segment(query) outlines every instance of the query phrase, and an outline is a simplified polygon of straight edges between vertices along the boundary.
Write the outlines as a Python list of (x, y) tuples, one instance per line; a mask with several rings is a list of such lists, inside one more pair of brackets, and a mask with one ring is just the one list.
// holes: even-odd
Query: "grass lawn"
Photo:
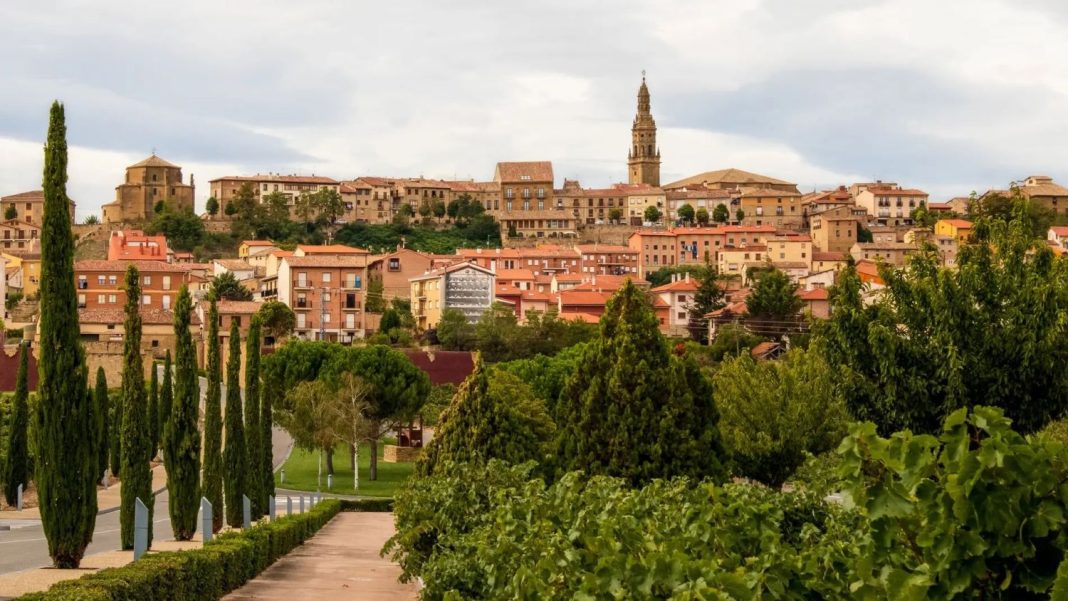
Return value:
[[(379, 444), (378, 478), (375, 482), (369, 479), (370, 447), (366, 444), (362, 444), (359, 453), (359, 467), (360, 485), (358, 493), (353, 489), (353, 475), (346, 447), (339, 444), (334, 455), (334, 474), (333, 489), (327, 490), (326, 462), (324, 456), (323, 463), (322, 488), (323, 492), (378, 497), (392, 497), (398, 486), (414, 472), (414, 463), (387, 463), (382, 460), (383, 444)], [(280, 480), (280, 472), (275, 473), (276, 487), (296, 490), (317, 491), (318, 452), (309, 452), (295, 447), (283, 467), (286, 479), (284, 485)]]

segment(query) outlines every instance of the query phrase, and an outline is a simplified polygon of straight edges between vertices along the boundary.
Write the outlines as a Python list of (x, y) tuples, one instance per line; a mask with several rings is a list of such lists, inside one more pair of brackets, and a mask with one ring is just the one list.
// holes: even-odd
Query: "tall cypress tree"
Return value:
[(64, 108), (58, 101), (52, 104), (45, 155), (43, 181), (44, 201), (41, 237), (40, 304), (37, 337), (39, 341), (37, 431), (37, 488), (43, 528), (54, 565), (59, 568), (77, 568), (92, 537), (97, 510), (94, 432), (84, 350), (79, 339), (79, 326), (73, 268), (74, 242), (70, 217), (70, 201), (66, 192), (67, 170), (67, 150)]
[(18, 488), (20, 484), (25, 487), (29, 482), (28, 430), (29, 411), (28, 406), (28, 361), (29, 347), (20, 344), (19, 361), (16, 378), (16, 386), (9, 426), (6, 460), (4, 464), (4, 496), (8, 505), (12, 506), (16, 505)]
[(253, 515), (257, 517), (266, 512), (263, 507), (264, 499), (261, 474), (263, 453), (259, 420), (260, 413), (259, 342), (261, 326), (259, 315), (252, 316), (246, 343), (245, 368), (244, 412), (244, 427), (246, 439), (248, 476), (246, 480), (247, 495), (251, 502)]
[(120, 536), (122, 549), (133, 549), (135, 526), (134, 521), (136, 500), (140, 499), (148, 508), (148, 544), (151, 545), (154, 507), (150, 461), (152, 452), (147, 419), (147, 402), (141, 353), (142, 323), (140, 312), (141, 291), (139, 270), (133, 265), (129, 265), (125, 278), (125, 288), (124, 359), (122, 377), (122, 393), (123, 415), (121, 435), (121, 473)]
[(246, 492), (247, 454), (242, 417), (242, 405), (240, 383), (241, 349), (240, 342), (240, 331), (236, 321), (231, 321), (229, 348), (229, 357), (227, 363), (226, 382), (224, 472), (225, 476), (224, 483), (226, 523), (235, 528), (243, 526), (242, 497)]
[(262, 450), (260, 457), (260, 464), (261, 482), (259, 491), (263, 504), (263, 514), (269, 510), (269, 497), (274, 495), (273, 460), (272, 430), (273, 426), (272, 404), (266, 390), (262, 390), (260, 397), (260, 415), (259, 424), (261, 432), (260, 439)]
[(106, 376), (103, 367), (97, 368), (94, 397), (94, 419), (97, 423), (99, 460), (97, 467), (97, 472), (102, 475), (108, 468), (108, 460), (112, 445), (111, 436), (119, 437), (119, 430), (111, 428), (109, 423), (111, 418), (110, 400), (108, 394)]
[[(164, 369), (159, 398), (158, 417), (159, 421), (157, 426), (158, 430), (158, 445), (160, 449), (167, 449), (166, 437), (168, 429), (167, 425), (171, 418), (173, 402), (172, 367), (172, 363), (170, 350), (167, 350), (164, 363)], [(164, 457), (165, 462), (168, 459)]]
[(150, 380), (148, 402), (147, 420), (152, 459), (156, 456), (159, 448), (159, 432), (158, 428), (160, 420), (159, 415), (159, 390), (157, 366), (153, 360), (150, 370)]
[(216, 300), (212, 297), (209, 310), (207, 372), (207, 387), (205, 403), (204, 458), (203, 488), (205, 497), (213, 506), (213, 531), (217, 532), (223, 526), (223, 476), (221, 394), (220, 386), (221, 368), (218, 339), (219, 335), (219, 315)]
[(194, 346), (189, 327), (192, 309), (192, 301), (187, 287), (182, 285), (175, 306), (174, 326), (176, 343), (174, 397), (165, 437), (165, 464), (168, 475), (169, 507), (172, 529), (176, 540), (190, 540), (196, 530), (200, 491), (199, 481), (200, 471), (199, 390)]

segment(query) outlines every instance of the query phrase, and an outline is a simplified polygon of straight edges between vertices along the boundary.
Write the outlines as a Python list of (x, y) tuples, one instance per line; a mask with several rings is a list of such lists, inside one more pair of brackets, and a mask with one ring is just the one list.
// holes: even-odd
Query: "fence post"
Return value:
[(201, 525), (203, 536), (203, 542), (206, 543), (211, 541), (213, 537), (213, 507), (209, 500), (202, 496), (201, 505)]
[(142, 502), (140, 498), (135, 498), (135, 513), (134, 520), (135, 524), (134, 549), (134, 560), (137, 561), (144, 555), (147, 550), (148, 544), (148, 513), (147, 506)]
[(250, 499), (246, 495), (242, 495), (243, 507), (243, 528), (248, 530), (251, 526), (251, 506)]
[(302, 493), (300, 496), (299, 509), (300, 507), (300, 513), (303, 514), (305, 510), (305, 503), (304, 496)]
[(328, 474), (327, 480), (327, 484), (328, 490), (332, 490), (333, 480), (333, 474)]

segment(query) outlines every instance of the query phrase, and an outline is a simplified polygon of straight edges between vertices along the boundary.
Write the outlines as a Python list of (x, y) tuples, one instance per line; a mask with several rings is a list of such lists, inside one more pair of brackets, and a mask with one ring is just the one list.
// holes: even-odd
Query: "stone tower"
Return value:
[(650, 97), (643, 70), (642, 82), (638, 94), (638, 110), (632, 126), (632, 145), (628, 154), (629, 184), (645, 184), (658, 187), (660, 183), (660, 152), (656, 142), (656, 125), (650, 110)]

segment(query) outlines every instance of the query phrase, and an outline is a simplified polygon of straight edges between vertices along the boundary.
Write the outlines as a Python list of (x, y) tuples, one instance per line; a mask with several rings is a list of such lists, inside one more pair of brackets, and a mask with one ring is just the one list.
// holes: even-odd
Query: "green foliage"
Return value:
[(93, 396), (93, 416), (97, 435), (98, 461), (96, 466), (98, 474), (104, 474), (108, 467), (108, 458), (111, 446), (111, 437), (119, 437), (119, 431), (110, 429), (110, 421), (111, 411), (105, 372), (102, 367), (98, 367), (96, 374), (95, 388)]
[(108, 391), (109, 403), (110, 408), (109, 417), (109, 429), (112, 434), (109, 438), (109, 472), (114, 477), (118, 477), (121, 470), (121, 460), (122, 456), (121, 449), (122, 436), (121, 435), (123, 420), (123, 399), (121, 389), (115, 391)]
[(455, 309), (444, 309), (436, 331), (438, 340), (444, 350), (479, 350), (487, 362), (510, 361), (532, 357), (540, 354), (551, 355), (576, 344), (592, 339), (596, 334), (596, 325), (576, 320), (563, 320), (554, 307), (544, 314), (537, 312), (528, 313), (527, 324), (519, 325), (513, 310), (505, 304), (495, 304), (484, 313), (477, 324), (469, 324), (462, 312)]
[(577, 370), (584, 354), (591, 343), (579, 343), (551, 356), (540, 354), (528, 359), (523, 359), (497, 364), (498, 371), (510, 373), (529, 385), (535, 397), (544, 401), (549, 412), (557, 420), (563, 417), (559, 405), (559, 400), (567, 382)]
[(659, 222), (662, 216), (661, 212), (656, 206), (650, 205), (645, 208), (643, 215), (645, 222), (655, 223)]
[(293, 333), (296, 323), (296, 317), (291, 308), (281, 302), (272, 300), (263, 303), (258, 312), (264, 334), (278, 339), (286, 337)]
[(95, 215), (88, 215), (83, 221), (83, 225), (96, 225), (100, 223), (99, 218)]
[(377, 275), (373, 275), (368, 277), (365, 307), (366, 312), (373, 313), (383, 313), (386, 309), (387, 304), (384, 295), (384, 285), (382, 277)]
[(7, 422), (7, 436), (4, 440), (6, 451), (3, 466), (4, 499), (9, 506), (15, 506), (18, 499), (18, 488), (21, 484), (26, 489), (30, 480), (28, 438), (29, 418), (28, 361), (29, 349), (27, 345), (20, 345), (19, 360), (16, 377), (16, 387), (11, 408), (11, 415)]
[[(153, 452), (147, 420), (147, 403), (141, 349), (142, 331), (140, 273), (136, 266), (130, 265), (126, 271), (124, 288), (126, 295), (123, 344), (122, 398), (123, 410), (120, 476), (122, 480), (120, 514), (121, 545), (123, 549), (132, 549), (134, 545), (134, 517), (136, 500), (140, 499), (147, 507), (150, 525), (154, 511), (150, 462)], [(151, 526), (148, 530), (148, 543), (151, 547), (152, 532)]]
[(380, 321), (379, 330), (381, 332), (388, 333), (393, 330), (400, 327), (401, 323), (401, 319), (399, 314), (396, 310), (389, 308), (383, 313)]
[(12, 220), (17, 219), (18, 215), (16, 206), (13, 203), (8, 205), (4, 212), (4, 220)]
[(224, 472), (225, 519), (227, 524), (234, 529), (243, 526), (242, 497), (246, 492), (247, 452), (245, 444), (240, 383), (241, 350), (240, 341), (240, 331), (236, 321), (232, 321), (229, 336), (229, 347), (226, 374)]
[(52, 586), (47, 592), (28, 594), (20, 598), (29, 601), (116, 601), (120, 600), (161, 601), (179, 599), (186, 601), (212, 601), (222, 598), (256, 576), (270, 565), (308, 540), (340, 511), (341, 502), (331, 499), (325, 499), (306, 513), (282, 517), (249, 530), (225, 533), (195, 550), (154, 553), (124, 567), (105, 569), (75, 580), (68, 580)]
[(259, 424), (261, 383), (260, 378), (260, 337), (261, 327), (259, 317), (253, 315), (246, 340), (245, 359), (244, 417), (244, 428), (248, 474), (245, 479), (246, 489), (245, 494), (249, 497), (253, 516), (260, 516), (265, 510), (264, 504), (266, 500), (261, 491), (262, 481), (258, 476), (262, 471), (263, 449), (264, 442), (270, 446), (270, 440), (261, 441), (262, 431)]
[(155, 361), (153, 361), (150, 368), (150, 381), (148, 399), (148, 408), (147, 415), (149, 438), (152, 453), (152, 457), (156, 456), (160, 447), (160, 442), (161, 436), (159, 426), (161, 420), (160, 415), (159, 383), (158, 378), (158, 367)]
[(693, 277), (699, 277), (703, 274), (705, 269), (703, 265), (689, 264), (684, 265), (675, 265), (663, 267), (651, 272), (647, 272), (645, 278), (653, 288), (670, 283), (674, 275), (679, 275), (684, 276), (689, 273)]
[(557, 404), (560, 428), (557, 459), (564, 470), (584, 470), (592, 474), (619, 476), (637, 485), (658, 478), (678, 476), (723, 478), (724, 472), (721, 462), (724, 454), (717, 427), (719, 417), (713, 398), (710, 384), (692, 359), (672, 356), (658, 328), (657, 320), (643, 292), (629, 280), (609, 302), (601, 321), (601, 336), (587, 346), (580, 361), (583, 369), (576, 371), (566, 385)]
[(35, 418), (38, 434), (35, 474), (43, 529), (54, 565), (59, 568), (77, 568), (91, 539), (97, 511), (94, 430), (84, 351), (80, 339), (73, 269), (74, 243), (66, 191), (67, 173), (67, 150), (64, 108), (57, 101), (52, 104), (45, 153), (43, 179), (44, 203), (41, 237), (40, 308), (37, 328), (39, 402)]
[(158, 425), (159, 438), (158, 442), (161, 448), (166, 448), (167, 444), (166, 439), (168, 426), (167, 425), (171, 419), (173, 404), (174, 393), (173, 384), (173, 373), (171, 355), (169, 348), (166, 352), (163, 368), (163, 378), (160, 386), (158, 416), (160, 421)]
[(744, 220), (745, 216), (745, 213), (743, 209), (739, 208), (735, 213), (736, 221), (740, 223)]
[(938, 215), (929, 210), (925, 202), (921, 200), (919, 205), (910, 212), (910, 217), (915, 225), (918, 227), (933, 228), (938, 219)]
[(686, 202), (677, 208), (677, 214), (679, 219), (685, 223), (693, 223), (695, 219), (695, 211), (693, 207)]
[(797, 293), (798, 286), (783, 272), (777, 269), (770, 269), (759, 275), (750, 293), (746, 298), (747, 314), (752, 317), (769, 320), (787, 320), (796, 316), (802, 308), (804, 303)]
[(617, 224), (621, 221), (623, 217), (623, 213), (622, 209), (618, 208), (610, 208), (608, 212), (608, 218), (611, 223)]
[(761, 342), (766, 341), (763, 337), (753, 334), (743, 325), (739, 323), (728, 323), (718, 328), (716, 336), (709, 346), (709, 358), (717, 362), (722, 361), (727, 357), (748, 353)]
[(223, 468), (221, 394), (221, 361), (219, 345), (219, 316), (216, 299), (211, 298), (208, 316), (208, 343), (206, 369), (207, 388), (205, 398), (203, 469), (203, 495), (213, 506), (213, 532), (218, 532), (223, 524)]
[(339, 243), (365, 248), (384, 250), (392, 250), (402, 243), (408, 248), (422, 252), (441, 254), (452, 254), (459, 248), (499, 246), (501, 242), (499, 224), (489, 215), (480, 214), (467, 221), (457, 221), (453, 228), (437, 229), (431, 226), (410, 226), (405, 223), (379, 224), (369, 224), (351, 223), (342, 226), (335, 235), (335, 240)]
[(209, 294), (218, 300), (245, 301), (250, 301), (254, 298), (252, 291), (242, 285), (236, 278), (233, 272), (227, 271), (215, 276), (212, 281)]
[(447, 308), (442, 311), (436, 331), (438, 340), (444, 350), (458, 350), (462, 351), (475, 349), (477, 342), (477, 337), (475, 325), (468, 322), (465, 314), (457, 308)]
[(857, 227), (857, 242), (864, 243), (870, 243), (874, 241), (873, 233), (867, 228), (858, 222)]
[(420, 411), (420, 415), (421, 421), (424, 426), (437, 426), (441, 414), (451, 402), (457, 390), (457, 385), (448, 383), (432, 386), (431, 390), (427, 397), (426, 401)]
[(725, 293), (718, 283), (718, 274), (710, 263), (706, 263), (703, 270), (697, 274), (698, 288), (695, 293), (693, 301), (689, 310), (690, 328), (691, 337), (697, 340), (707, 340), (708, 332), (706, 314), (725, 306)]
[(182, 285), (174, 309), (174, 328), (176, 340), (174, 398), (165, 438), (165, 463), (168, 479), (169, 506), (172, 529), (176, 540), (189, 540), (196, 531), (200, 494), (199, 480), (201, 463), (200, 459), (201, 443), (199, 428), (199, 388), (194, 347), (189, 327), (192, 310), (191, 298), (187, 287)]
[(777, 489), (802, 465), (808, 454), (820, 454), (835, 448), (845, 434), (848, 417), (843, 400), (836, 390), (832, 370), (816, 352), (794, 349), (777, 361), (755, 361), (747, 352), (721, 365), (712, 380), (716, 401), (721, 414), (720, 431), (732, 458), (732, 471), (737, 475), (751, 478)]
[(258, 474), (253, 474), (261, 479), (257, 490), (261, 496), (262, 509), (261, 516), (269, 511), (269, 497), (274, 495), (273, 444), (272, 438), (273, 430), (273, 405), (270, 395), (264, 390), (259, 405), (260, 413), (258, 423), (260, 430), (259, 438), (261, 446), (259, 469)]
[(484, 312), (475, 327), (478, 347), (486, 361), (494, 362), (511, 359), (517, 347), (521, 347), (521, 343), (517, 338), (519, 327), (517, 317), (513, 308), (502, 303), (496, 302)]
[(938, 257), (929, 252), (911, 257), (907, 272), (888, 269), (881, 271), (887, 286), (875, 303), (867, 306), (861, 299), (862, 285), (853, 265), (843, 270), (831, 294), (832, 316), (815, 330), (836, 372), (850, 411), (858, 419), (874, 421), (883, 434), (906, 428), (919, 433), (937, 432), (943, 419), (955, 409), (983, 404), (1001, 407), (1023, 433), (1036, 431), (1068, 410), (1068, 324), (1068, 262), (1056, 260), (1044, 243), (1032, 240), (1022, 204), (1012, 223), (981, 219), (975, 226), (976, 243), (961, 247), (954, 270), (940, 268)]
[(219, 202), (213, 195), (206, 200), (205, 209), (208, 214), (214, 217), (218, 214), (219, 208)]
[(1043, 202), (1026, 198), (1017, 187), (1013, 186), (1008, 195), (1002, 194), (992, 194), (973, 200), (970, 204), (971, 217), (976, 219), (983, 218), (993, 222), (1009, 223), (1015, 220), (1021, 220), (1025, 229), (1033, 239), (1045, 239), (1049, 228), (1056, 220), (1056, 213), (1053, 209), (1046, 207)]
[(419, 462), (419, 471), (428, 476), (447, 463), (474, 463), (497, 459), (513, 464), (520, 464), (530, 460), (541, 461), (556, 428), (545, 408), (544, 402), (534, 397), (529, 387), (517, 377), (507, 372), (496, 372), (491, 375), (478, 357), (473, 372), (460, 387), (449, 406), (443, 411), (434, 437), (425, 450)]
[(720, 203), (713, 209), (712, 216), (713, 221), (721, 224), (726, 223), (729, 219), (729, 209), (724, 203)]
[(192, 251), (203, 243), (205, 232), (201, 219), (189, 209), (179, 209), (175, 207), (168, 207), (163, 212), (157, 211), (147, 229), (150, 234), (161, 234), (165, 236), (171, 249), (181, 251)]
[(703, 207), (698, 208), (695, 214), (695, 220), (700, 227), (708, 226), (710, 222), (710, 215), (707, 209)]

